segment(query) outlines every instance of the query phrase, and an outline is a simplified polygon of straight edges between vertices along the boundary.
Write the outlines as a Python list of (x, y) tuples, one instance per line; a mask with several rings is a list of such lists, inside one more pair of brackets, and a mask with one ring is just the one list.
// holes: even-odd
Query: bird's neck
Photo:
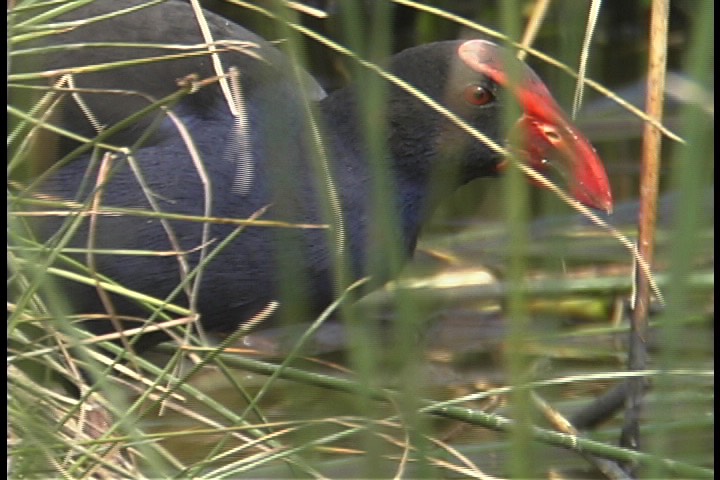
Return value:
[[(336, 92), (319, 103), (329, 158), (341, 199), (350, 241), (354, 243), (353, 250), (360, 253), (355, 260), (357, 268), (364, 270), (368, 264), (387, 264), (389, 270), (385, 276), (390, 277), (397, 273), (391, 265), (400, 263), (411, 256), (415, 248), (422, 224), (435, 205), (435, 195), (430, 195), (430, 173), (423, 167), (431, 163), (426, 156), (434, 154), (426, 148), (427, 142), (413, 142), (401, 152), (391, 150), (390, 146), (397, 143), (388, 132), (394, 131), (389, 124), (383, 131), (383, 137), (378, 139), (377, 154), (373, 154), (368, 146), (368, 136), (358, 120), (356, 105), (353, 96)], [(388, 255), (400, 258), (400, 262), (393, 261)]]

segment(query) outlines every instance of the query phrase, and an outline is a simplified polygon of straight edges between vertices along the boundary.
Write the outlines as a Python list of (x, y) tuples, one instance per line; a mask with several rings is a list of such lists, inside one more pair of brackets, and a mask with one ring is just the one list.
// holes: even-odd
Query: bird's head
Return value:
[[(612, 197), (608, 179), (603, 164), (591, 144), (568, 119), (545, 85), (530, 67), (517, 59), (507, 68), (508, 57), (500, 46), (486, 40), (469, 40), (432, 43), (406, 50), (393, 57), (392, 72), (498, 144), (507, 147), (517, 159), (539, 172), (555, 169), (567, 179), (571, 193), (580, 203), (608, 212), (612, 210)], [(448, 118), (411, 93), (403, 92), (391, 95), (390, 117), (392, 134), (398, 137), (391, 144), (396, 148), (415, 151), (413, 156), (442, 154), (444, 158), (458, 158), (462, 181), (494, 174), (503, 169), (507, 162), (496, 150), (469, 135)], [(504, 101), (514, 98), (522, 112), (509, 132), (503, 128)]]

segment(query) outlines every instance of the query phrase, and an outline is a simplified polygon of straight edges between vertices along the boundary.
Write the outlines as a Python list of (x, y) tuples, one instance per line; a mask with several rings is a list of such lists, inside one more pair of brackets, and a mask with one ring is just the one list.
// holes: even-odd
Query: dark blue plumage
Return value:
[[(148, 194), (162, 212), (202, 216), (207, 209), (212, 217), (247, 218), (262, 210), (261, 219), (307, 224), (331, 224), (329, 229), (247, 227), (203, 268), (196, 306), (205, 329), (229, 331), (279, 299), (281, 312), (296, 316), (315, 316), (337, 296), (335, 267), (336, 239), (340, 239), (352, 280), (372, 273), (376, 286), (396, 274), (388, 238), (394, 235), (373, 230), (372, 170), (366, 138), (358, 120), (358, 104), (364, 101), (362, 89), (350, 86), (327, 95), (307, 75), (301, 87), (291, 73), (291, 61), (273, 46), (243, 28), (206, 13), (214, 38), (257, 43), (259, 47), (242, 46), (251, 52), (223, 53), (224, 68), (238, 68), (246, 118), (242, 129), (216, 83), (202, 88), (172, 107), (173, 118), (160, 111), (154, 135), (144, 136), (153, 119), (142, 120), (111, 140), (128, 146), (142, 138), (139, 148), (113, 154), (112, 174), (100, 190), (103, 206), (152, 210)], [(422, 224), (442, 196), (474, 178), (495, 175), (502, 158), (411, 94), (391, 85), (382, 121), (388, 125), (384, 141), (390, 189), (388, 209), (396, 213), (402, 254), (411, 256)], [(178, 287), (184, 274), (168, 234), (171, 230), (190, 270), (197, 266), (203, 245), (209, 253), (235, 230), (236, 226), (210, 223), (207, 237), (203, 237), (204, 223), (142, 217), (101, 215), (96, 223), (96, 248), (166, 252), (164, 256), (136, 255), (94, 255), (97, 271), (126, 287), (163, 300)], [(503, 80), (479, 67), (489, 56), (497, 62), (500, 49), (489, 42), (446, 41), (412, 48), (393, 56), (389, 70), (503, 145), (506, 136), (500, 120)], [(177, 89), (176, 79), (195, 73), (199, 79), (214, 76), (207, 56), (101, 72), (76, 78), (79, 86), (127, 89), (144, 93), (148, 98), (115, 94), (89, 98), (91, 109), (109, 125)], [(65, 44), (83, 40), (197, 44), (203, 42), (188, 4), (172, 1), (58, 37)], [(77, 195), (90, 160), (88, 156), (69, 163), (42, 182), (40, 192), (87, 203), (94, 185)], [(160, 54), (157, 50), (113, 48), (73, 50), (46, 58), (48, 69)], [(65, 282), (77, 312), (92, 312), (104, 310), (92, 288)], [(59, 120), (64, 127), (87, 136), (95, 134), (70, 101)], [(129, 300), (114, 295), (116, 313), (147, 317), (147, 312)], [(74, 19), (139, 1), (98, 2), (72, 15)], [(37, 230), (46, 239), (59, 227), (59, 219), (38, 221)], [(75, 246), (87, 245), (88, 219), (70, 242)], [(456, 53), (462, 45), (478, 53), (477, 65)], [(211, 196), (206, 198), (196, 162), (203, 163)], [(128, 159), (137, 165), (147, 189), (143, 192)], [(97, 332), (113, 330), (109, 322), (91, 324)], [(182, 290), (172, 301), (188, 305), (188, 294)], [(324, 156), (331, 180), (330, 184), (318, 162)], [(445, 176), (443, 182), (432, 182), (437, 173)], [(368, 269), (369, 261), (387, 268)], [(191, 137), (191, 144), (182, 134), (185, 129)], [(95, 179), (96, 167), (87, 172)], [(286, 309), (296, 301), (300, 308)]]

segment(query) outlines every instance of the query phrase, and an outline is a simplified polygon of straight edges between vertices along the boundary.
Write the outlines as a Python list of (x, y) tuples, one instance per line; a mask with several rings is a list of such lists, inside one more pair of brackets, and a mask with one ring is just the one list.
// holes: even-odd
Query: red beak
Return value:
[(471, 40), (459, 46), (458, 55), (468, 67), (491, 78), (496, 83), (513, 92), (524, 112), (523, 116), (518, 120), (510, 136), (513, 150), (526, 160), (529, 165), (539, 171), (554, 167), (568, 179), (573, 196), (583, 204), (611, 213), (612, 209), (612, 196), (608, 179), (603, 164), (592, 146), (567, 118), (539, 77), (525, 64), (518, 61), (517, 70), (519, 77), (517, 83), (511, 86), (503, 67), (504, 55), (499, 46), (483, 40)]

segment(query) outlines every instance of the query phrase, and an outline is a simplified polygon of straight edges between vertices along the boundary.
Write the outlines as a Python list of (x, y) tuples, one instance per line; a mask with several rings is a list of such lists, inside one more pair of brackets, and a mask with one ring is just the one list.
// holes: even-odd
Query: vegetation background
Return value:
[[(227, 353), (205, 348), (177, 356), (177, 345), (164, 345), (154, 364), (138, 358), (119, 363), (89, 348), (65, 348), (83, 337), (72, 322), (44, 299), (9, 290), (8, 307), (8, 475), (13, 478), (230, 478), (339, 477), (455, 478), (528, 477), (603, 478), (602, 465), (588, 456), (635, 464), (644, 478), (713, 477), (714, 367), (713, 359), (714, 279), (714, 1), (678, 0), (670, 3), (664, 124), (686, 143), (663, 137), (656, 255), (653, 264), (666, 304), (654, 303), (649, 337), (650, 359), (647, 375), (652, 384), (643, 410), (641, 454), (617, 447), (621, 414), (575, 440), (556, 432), (539, 399), (568, 416), (626, 378), (629, 299), (632, 292), (633, 257), (613, 236), (574, 213), (548, 191), (528, 190), (530, 201), (518, 206), (510, 182), (484, 179), (471, 183), (445, 202), (425, 231), (417, 257), (398, 282), (368, 297), (346, 315), (366, 321), (349, 322), (343, 335), (326, 326), (307, 341), (301, 332), (290, 345), (273, 332), (238, 340)], [(431, 2), (330, 0), (233, 2), (207, 1), (205, 6), (271, 39), (286, 39), (288, 22), (301, 24), (377, 62), (408, 46), (444, 39), (509, 35), (518, 42), (543, 1), (438, 0)], [(651, 1), (601, 1), (595, 29), (587, 34), (592, 1), (556, 0), (550, 2), (531, 46), (578, 72), (585, 35), (590, 35), (586, 76), (643, 110), (649, 51)], [(599, 151), (609, 171), (618, 208), (608, 221), (633, 239), (637, 228), (643, 120), (602, 92), (587, 87), (576, 121)], [(328, 91), (368, 74), (354, 60), (294, 33), (282, 46), (295, 53)], [(527, 60), (570, 112), (578, 80), (571, 74), (530, 55)], [(8, 189), (8, 282), (22, 281), (12, 273), (29, 248), (18, 227), (16, 191)], [(34, 125), (16, 111), (17, 97), (9, 94), (8, 179), (24, 161), (15, 128), (32, 135)], [(13, 56), (22, 54), (24, 30), (14, 28), (13, 13), (41, 2), (13, 1), (8, 18), (9, 85), (19, 88), (12, 71)], [(53, 379), (58, 374), (79, 388), (80, 401), (57, 386)], [(529, 224), (514, 224), (508, 212), (525, 208)], [(298, 3), (329, 15), (321, 18), (298, 8)], [(95, 374), (96, 384), (79, 374), (80, 367)], [(124, 364), (136, 365), (142, 374), (125, 371)], [(519, 298), (512, 286), (524, 285)]]

